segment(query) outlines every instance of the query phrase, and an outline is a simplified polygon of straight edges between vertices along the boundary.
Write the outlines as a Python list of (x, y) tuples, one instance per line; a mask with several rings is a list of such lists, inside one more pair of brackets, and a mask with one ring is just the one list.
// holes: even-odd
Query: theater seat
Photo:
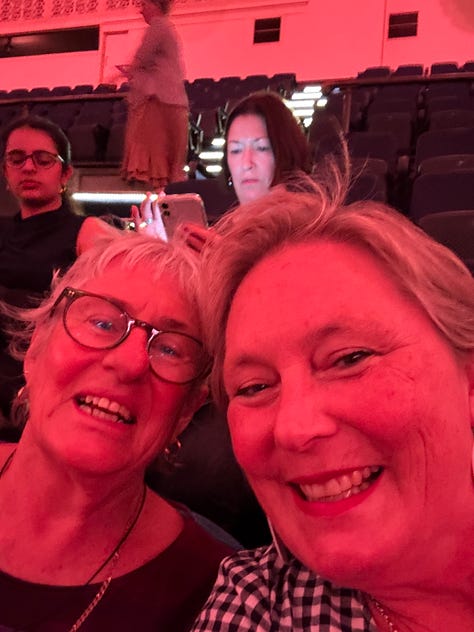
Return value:
[(426, 215), (419, 220), (419, 224), (423, 230), (440, 243), (449, 248), (459, 256), (472, 273), (474, 273), (474, 209), (472, 210), (464, 210), (443, 212)]

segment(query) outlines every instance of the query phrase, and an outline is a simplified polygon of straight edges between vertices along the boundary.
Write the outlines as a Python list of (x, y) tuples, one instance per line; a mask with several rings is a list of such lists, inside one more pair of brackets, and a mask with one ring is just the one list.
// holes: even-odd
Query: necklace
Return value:
[(370, 601), (372, 602), (376, 609), (384, 620), (386, 622), (389, 632), (398, 632), (398, 629), (393, 622), (383, 606), (374, 598), (370, 596)]
[(99, 603), (102, 599), (108, 588), (112, 580), (113, 572), (118, 562), (121, 548), (128, 538), (136, 524), (142, 512), (145, 503), (147, 488), (145, 484), (136, 509), (127, 523), (125, 530), (117, 544), (107, 558), (91, 576), (88, 580), (85, 585), (89, 585), (98, 574), (111, 562), (110, 572), (107, 577), (102, 583), (98, 591), (91, 602), (79, 617), (68, 632), (76, 632)]
[[(126, 528), (118, 542), (112, 551), (106, 559), (90, 577), (84, 585), (89, 585), (94, 579), (109, 563), (111, 564), (109, 573), (107, 577), (100, 586), (98, 591), (90, 603), (68, 631), (71, 632), (76, 632), (99, 603), (102, 599), (108, 588), (112, 580), (113, 573), (117, 565), (120, 554), (120, 550), (130, 535), (139, 520), (145, 504), (147, 488), (144, 483), (142, 493), (138, 501), (137, 506), (127, 522)], [(17, 449), (14, 449), (5, 461), (0, 470), (0, 479), (10, 465)]]
[(16, 447), (9, 455), (5, 461), (3, 465), (0, 470), (0, 479), (6, 471), (10, 465), (14, 455), (16, 451)]

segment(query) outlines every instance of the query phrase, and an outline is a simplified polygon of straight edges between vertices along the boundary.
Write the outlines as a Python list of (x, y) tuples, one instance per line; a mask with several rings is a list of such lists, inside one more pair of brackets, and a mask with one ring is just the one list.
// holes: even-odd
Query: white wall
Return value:
[[(474, 57), (474, 0), (324, 0), (177, 0), (176, 10), (172, 16), (182, 38), (188, 79), (208, 76), (216, 78), (227, 75), (272, 74), (279, 72), (296, 72), (299, 81), (354, 76), (369, 65), (388, 65), (394, 68), (403, 63), (421, 63), (427, 66), (436, 61), (454, 60), (461, 64)], [(135, 8), (116, 13), (104, 12), (94, 18), (68, 19), (67, 26), (101, 23), (101, 46), (99, 51), (25, 58), (0, 59), (0, 88), (69, 85), (115, 80), (118, 84), (122, 80), (114, 70), (116, 63), (128, 63), (145, 27)], [(417, 37), (392, 40), (386, 39), (389, 12), (419, 11), (419, 31)], [(253, 26), (255, 18), (282, 16), (281, 42), (253, 45)], [(38, 29), (59, 28), (58, 20), (43, 21)], [(35, 26), (31, 21), (23, 25), (22, 30), (34, 30)], [(19, 32), (21, 24), (9, 26), (12, 32)], [(0, 32), (8, 32), (8, 25), (2, 24)]]

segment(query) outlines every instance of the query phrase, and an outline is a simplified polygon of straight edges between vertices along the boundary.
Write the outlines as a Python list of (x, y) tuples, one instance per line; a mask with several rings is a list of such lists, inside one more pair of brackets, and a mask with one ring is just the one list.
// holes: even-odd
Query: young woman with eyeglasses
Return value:
[(177, 437), (207, 396), (208, 357), (202, 344), (196, 300), (198, 269), (195, 257), (183, 246), (168, 244), (151, 237), (116, 231), (116, 235), (85, 252), (64, 276), (55, 278), (50, 296), (37, 308), (20, 314), (26, 326), (15, 338), (17, 352), (29, 344), (24, 360), (26, 384), (14, 407), (19, 420), (25, 420), (25, 428), (18, 445), (0, 444), (0, 629), (29, 631), (139, 632), (187, 632), (210, 590), (221, 559), (233, 550), (207, 534), (181, 506), (168, 503), (145, 485), (145, 470), (158, 456), (173, 453)]
[[(74, 211), (67, 193), (67, 184), (72, 174), (70, 143), (62, 130), (50, 120), (34, 116), (26, 116), (13, 121), (2, 131), (2, 168), (7, 187), (18, 203), (19, 211), (15, 216), (0, 217), (0, 298), (16, 305), (27, 306), (33, 296), (42, 295), (49, 287), (55, 269), (67, 269), (76, 258), (76, 240), (85, 218)], [(8, 415), (10, 404), (13, 394), (21, 384), (21, 366), (13, 362), (4, 351), (6, 342), (0, 340), (0, 406), (4, 415)]]

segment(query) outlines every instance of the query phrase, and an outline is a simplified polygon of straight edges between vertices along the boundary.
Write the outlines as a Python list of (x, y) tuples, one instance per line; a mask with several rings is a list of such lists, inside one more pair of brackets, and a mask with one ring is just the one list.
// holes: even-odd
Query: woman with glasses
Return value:
[(181, 508), (165, 501), (144, 485), (145, 469), (159, 455), (174, 454), (177, 437), (207, 396), (206, 378), (210, 361), (202, 345), (195, 296), (197, 271), (195, 259), (186, 247), (173, 246), (147, 236), (120, 234), (86, 251), (62, 278), (55, 278), (50, 296), (38, 308), (21, 312), (26, 328), (15, 336), (17, 354), (31, 341), (24, 360), (26, 384), (15, 405), (17, 416), (27, 421), (19, 445), (0, 444), (0, 628), (6, 630), (122, 632), (186, 632), (212, 586), (220, 559), (231, 550), (211, 537)]
[[(3, 172), (7, 187), (18, 203), (19, 211), (14, 217), (0, 217), (0, 298), (16, 305), (26, 306), (33, 295), (41, 295), (49, 288), (54, 270), (68, 268), (76, 258), (76, 240), (85, 218), (79, 215), (73, 210), (67, 191), (67, 184), (72, 174), (70, 143), (62, 130), (50, 120), (33, 116), (27, 116), (15, 120), (4, 129), (1, 136)], [(18, 378), (21, 368), (0, 351), (0, 405), (5, 415), (8, 415), (13, 392), (21, 385)]]

